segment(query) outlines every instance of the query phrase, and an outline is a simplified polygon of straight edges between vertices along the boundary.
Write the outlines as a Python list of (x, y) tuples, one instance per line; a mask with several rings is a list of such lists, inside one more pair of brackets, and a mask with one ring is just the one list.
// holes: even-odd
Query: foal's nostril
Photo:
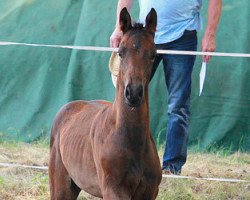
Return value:
[(139, 106), (142, 100), (143, 94), (143, 86), (141, 85), (134, 85), (128, 84), (125, 89), (124, 94), (125, 97), (127, 102), (130, 106), (134, 106), (135, 107)]
[(140, 86), (137, 88), (138, 96), (140, 98), (142, 98), (143, 94), (143, 88), (144, 87)]
[(131, 97), (131, 87), (129, 86), (127, 86), (125, 90), (125, 97), (128, 99), (132, 98)]

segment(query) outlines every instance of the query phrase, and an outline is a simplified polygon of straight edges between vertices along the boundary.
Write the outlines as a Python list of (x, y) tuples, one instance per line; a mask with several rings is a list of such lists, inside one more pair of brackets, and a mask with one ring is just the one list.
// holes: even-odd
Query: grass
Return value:
[[(160, 191), (157, 200), (192, 199), (245, 199), (250, 199), (250, 183), (233, 183), (186, 179), (178, 179), (164, 178), (160, 186)], [(203, 153), (192, 151), (188, 153), (188, 160), (182, 171), (182, 175), (186, 176), (205, 177), (214, 177), (233, 178), (250, 180), (250, 154), (237, 152), (232, 154), (226, 152), (225, 149), (221, 150), (212, 151), (209, 153), (203, 152)], [(16, 168), (6, 168), (0, 167), (0, 199), (9, 200), (9, 199), (18, 200), (24, 199), (29, 200), (45, 200), (49, 199), (48, 175), (47, 171), (30, 169)], [(17, 143), (13, 142), (3, 143), (5, 142), (0, 143), (0, 162), (16, 163), (30, 165), (48, 165), (49, 149), (49, 145), (47, 140), (43, 140), (32, 144)], [(87, 199), (97, 199), (90, 196), (83, 192), (78, 199), (82, 200)], [(162, 151), (158, 152), (161, 156)]]

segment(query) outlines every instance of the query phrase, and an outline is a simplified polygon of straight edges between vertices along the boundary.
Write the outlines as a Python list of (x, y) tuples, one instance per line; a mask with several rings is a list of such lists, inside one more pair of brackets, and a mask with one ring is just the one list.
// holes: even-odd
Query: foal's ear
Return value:
[(155, 33), (157, 24), (157, 14), (154, 8), (152, 8), (150, 12), (148, 14), (146, 18), (146, 24), (145, 28), (150, 32), (153, 34)]
[(119, 21), (120, 27), (124, 35), (128, 30), (130, 30), (132, 27), (130, 14), (128, 12), (126, 7), (125, 7), (121, 10), (120, 14), (120, 18)]

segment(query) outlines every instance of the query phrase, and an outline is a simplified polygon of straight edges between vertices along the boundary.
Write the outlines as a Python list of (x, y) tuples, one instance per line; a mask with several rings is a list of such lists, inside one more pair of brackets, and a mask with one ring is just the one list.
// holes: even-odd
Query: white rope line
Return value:
[[(102, 51), (117, 52), (118, 50), (118, 48), (103, 47), (91, 46), (81, 46), (61, 45), (55, 45), (41, 44), (27, 43), (7, 42), (0, 41), (0, 46), (9, 46), (13, 45), (20, 46), (24, 46), (43, 47), (55, 48), (72, 49), (81, 50), (98, 51)], [(159, 54), (163, 54), (188, 55), (209, 55), (214, 56), (233, 57), (241, 57), (250, 58), (250, 54), (244, 53), (233, 53), (213, 52), (208, 52), (190, 51), (186, 51), (166, 50), (157, 50), (158, 55)]]
[[(223, 178), (201, 178), (189, 176), (170, 175), (167, 175), (163, 174), (162, 177), (165, 178), (185, 179), (205, 180), (211, 181), (228, 182), (232, 182), (236, 183), (239, 182), (246, 183), (250, 183), (250, 180), (231, 179)], [(0, 163), (0, 167), (6, 167), (23, 168), (28, 168), (33, 169), (46, 170), (47, 172), (48, 168), (47, 166), (33, 166), (17, 164), (9, 163)]]
[(169, 178), (184, 179), (188, 179), (203, 180), (213, 181), (226, 182), (235, 182), (233, 183), (239, 182), (250, 183), (250, 180), (233, 179), (223, 178), (200, 178), (191, 176), (187, 176), (173, 175), (169, 175), (163, 174), (162, 177), (165, 178)]
[(0, 167), (9, 167), (20, 168), (24, 168), (37, 169), (44, 170), (48, 170), (48, 167), (44, 166), (35, 166), (23, 165), (19, 164), (7, 163), (0, 163)]

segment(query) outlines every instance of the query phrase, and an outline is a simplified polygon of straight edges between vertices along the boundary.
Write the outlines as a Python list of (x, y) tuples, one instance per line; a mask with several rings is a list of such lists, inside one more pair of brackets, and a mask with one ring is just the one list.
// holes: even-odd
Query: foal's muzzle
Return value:
[(130, 106), (131, 107), (139, 107), (141, 105), (143, 94), (143, 86), (141, 85), (135, 85), (129, 84), (125, 87), (124, 94), (126, 102), (126, 104)]

